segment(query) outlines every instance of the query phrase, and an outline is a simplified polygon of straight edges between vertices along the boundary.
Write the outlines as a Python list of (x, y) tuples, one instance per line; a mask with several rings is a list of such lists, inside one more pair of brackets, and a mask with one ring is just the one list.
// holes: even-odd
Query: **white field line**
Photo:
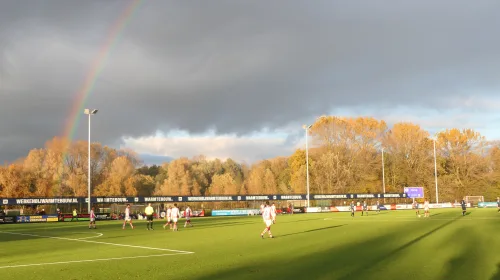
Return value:
[[(103, 236), (103, 233), (98, 233), (90, 232), (97, 235), (95, 236), (85, 237), (81, 238), (77, 238), (75, 239), (81, 240), (86, 239), (97, 238)], [(74, 232), (77, 233), (90, 233), (88, 232)]]
[(161, 248), (160, 248), (133, 245), (119, 244), (115, 243), (103, 242), (87, 240), (68, 238), (60, 237), (46, 236), (31, 234), (19, 233), (0, 231), (0, 233), (7, 234), (37, 237), (54, 239), (63, 240), (74, 241), (90, 243), (99, 244), (109, 245), (123, 247), (135, 248), (144, 249), (175, 252), (178, 253), (187, 254), (191, 254), (195, 252), (184, 251)]
[(168, 254), (150, 255), (143, 256), (123, 257), (112, 258), (96, 259), (83, 260), (67, 261), (60, 262), (40, 263), (30, 264), (16, 265), (0, 266), (0, 269), (9, 268), (27, 267), (34, 266), (43, 266), (48, 265), (65, 264), (74, 263), (95, 262), (100, 261), (121, 260), (130, 259), (147, 258), (154, 257), (169, 256), (185, 254), (188, 254), (192, 252), (188, 252), (186, 253), (172, 253)]

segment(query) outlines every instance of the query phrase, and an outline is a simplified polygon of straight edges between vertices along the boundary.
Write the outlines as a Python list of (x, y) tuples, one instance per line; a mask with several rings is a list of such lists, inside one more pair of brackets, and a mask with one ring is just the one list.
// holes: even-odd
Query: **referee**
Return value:
[(147, 218), (147, 229), (150, 230), (154, 230), (153, 227), (153, 216), (154, 210), (150, 202), (146, 208), (145, 207), (145, 211)]

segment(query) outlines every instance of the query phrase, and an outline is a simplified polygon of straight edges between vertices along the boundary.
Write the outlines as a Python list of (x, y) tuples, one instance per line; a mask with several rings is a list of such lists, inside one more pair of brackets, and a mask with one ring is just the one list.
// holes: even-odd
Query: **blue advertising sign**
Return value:
[(405, 187), (404, 189), (404, 193), (406, 194), (408, 198), (424, 198), (424, 192), (423, 187)]
[(24, 223), (43, 222), (58, 222), (58, 216), (56, 215), (35, 215), (31, 216), (17, 216), (16, 218), (16, 222), (20, 223)]
[(478, 205), (479, 208), (494, 208), (498, 207), (498, 203), (496, 202), (479, 202)]

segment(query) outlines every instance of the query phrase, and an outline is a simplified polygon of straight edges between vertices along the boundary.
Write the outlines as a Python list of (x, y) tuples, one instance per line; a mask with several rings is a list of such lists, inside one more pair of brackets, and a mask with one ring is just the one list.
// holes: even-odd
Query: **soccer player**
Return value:
[(73, 213), (71, 221), (73, 221), (75, 219), (78, 221), (77, 211), (76, 208), (73, 210)]
[(381, 209), (380, 203), (377, 199), (377, 213), (380, 213), (380, 207)]
[(268, 232), (270, 238), (273, 238), (270, 228), (273, 222), (272, 220), (271, 207), (269, 206), (269, 202), (266, 202), (266, 206), (264, 208), (262, 215), (265, 225), (266, 223), (266, 227), (264, 230), (261, 234), (261, 238), (263, 239), (266, 232)]
[(413, 210), (414, 208), (416, 212), (416, 216), (420, 217), (420, 214), (418, 206), (418, 202), (415, 200), (413, 203)]
[(177, 223), (179, 216), (179, 209), (177, 208), (177, 204), (174, 204), (174, 206), (171, 211), (171, 213), (173, 224), (173, 231), (178, 231)]
[(365, 200), (363, 203), (362, 216), (363, 216), (366, 211), (367, 216), (368, 214), (368, 210), (367, 203)]
[(134, 226), (133, 226), (130, 214), (130, 204), (127, 204), (127, 206), (125, 210), (124, 222), (123, 223), (122, 229), (125, 230), (126, 223), (128, 222), (132, 229), (134, 229)]
[(356, 205), (355, 207), (355, 204), (353, 200), (350, 205), (351, 213), (351, 217), (354, 217), (355, 209)]
[(188, 224), (192, 227), (193, 225), (191, 223), (190, 218), (192, 215), (192, 211), (188, 205), (185, 211), (185, 213), (186, 221), (184, 226), (185, 228)]
[(172, 229), (172, 218), (171, 220), (172, 216), (171, 215), (172, 211), (172, 207), (170, 205), (167, 210), (167, 215), (166, 213), (167, 219), (167, 221), (163, 227), (165, 229), (167, 225), (170, 225), (170, 229)]
[(427, 200), (425, 200), (424, 205), (424, 217), (428, 217), (430, 216), (429, 209), (430, 208), (429, 205), (429, 201)]
[(262, 214), (264, 210), (265, 206), (265, 205), (263, 202), (260, 206), (260, 213)]
[(462, 215), (465, 216), (466, 214), (466, 205), (467, 207), (466, 202), (464, 197), (463, 200), (461, 202), (462, 211)]
[(147, 219), (147, 229), (150, 230), (154, 230), (153, 227), (153, 218), (154, 210), (150, 202), (146, 208), (145, 207), (145, 212)]
[(95, 209), (93, 206), (90, 212), (90, 218), (89, 229), (94, 228), (92, 229), (96, 229), (96, 216), (94, 210)]
[(276, 222), (276, 207), (274, 203), (272, 203), (271, 208), (271, 213), (273, 224), (277, 223)]

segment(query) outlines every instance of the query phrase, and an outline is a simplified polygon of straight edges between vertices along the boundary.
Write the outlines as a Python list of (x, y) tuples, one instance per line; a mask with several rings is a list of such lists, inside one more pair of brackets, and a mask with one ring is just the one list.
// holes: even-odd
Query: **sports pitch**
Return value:
[(368, 216), (361, 216), (359, 211), (354, 219), (348, 213), (299, 214), (278, 216), (277, 223), (271, 228), (275, 239), (259, 238), (264, 226), (261, 217), (221, 217), (193, 218), (193, 228), (180, 227), (178, 233), (162, 229), (163, 220), (155, 220), (154, 231), (146, 231), (146, 223), (136, 221), (134, 231), (128, 227), (123, 231), (119, 221), (98, 222), (96, 230), (89, 230), (86, 222), (0, 225), (0, 279), (224, 279), (446, 279), (500, 279), (500, 213), (495, 209), (471, 209), (464, 218), (459, 209), (433, 210), (430, 218), (418, 218), (412, 210), (400, 211), (370, 212)]

